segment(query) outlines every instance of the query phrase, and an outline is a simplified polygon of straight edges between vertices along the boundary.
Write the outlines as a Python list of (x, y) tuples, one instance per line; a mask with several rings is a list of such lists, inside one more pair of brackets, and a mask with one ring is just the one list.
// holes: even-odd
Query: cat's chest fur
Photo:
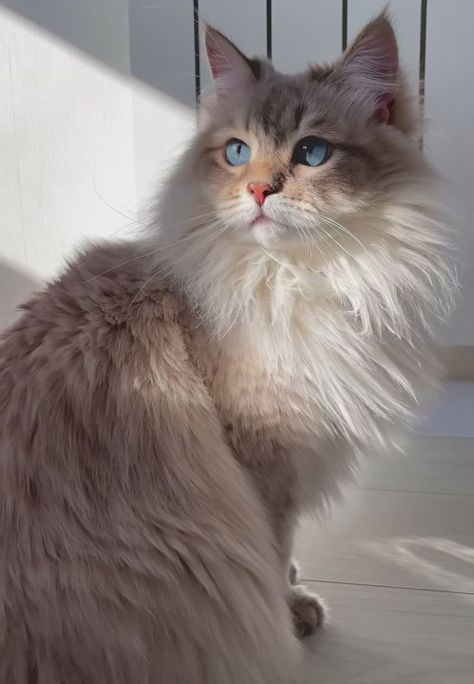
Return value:
[[(337, 439), (324, 408), (324, 400), (318, 385), (319, 379), (314, 371), (318, 363), (316, 347), (312, 353), (312, 363), (306, 355), (295, 353), (285, 360), (268, 350), (262, 354), (258, 347), (258, 339), (244, 331), (218, 343), (213, 343), (198, 328), (194, 341), (197, 348), (201, 370), (216, 407), (228, 441), (238, 460), (251, 474), (268, 505), (274, 509), (292, 505), (299, 510), (321, 503), (320, 499), (330, 493), (348, 470), (348, 454), (345, 440)], [(275, 336), (275, 353), (281, 341)]]
[[(410, 420), (415, 405), (428, 379), (435, 376), (431, 354), (419, 336), (416, 348), (400, 334), (394, 334), (390, 316), (386, 321), (377, 296), (363, 289), (354, 271), (352, 280), (354, 292), (359, 292), (356, 306), (351, 306), (339, 291), (337, 274), (325, 282), (308, 280), (305, 273), (300, 273), (297, 288), (281, 277), (281, 287), (270, 288), (264, 283), (242, 310), (237, 307), (233, 318), (223, 315), (228, 311), (223, 304), (217, 309), (230, 326), (218, 325), (209, 304), (207, 315), (194, 328), (192, 345), (195, 358), (236, 456), (253, 474), (265, 496), (294, 496), (296, 506), (303, 507), (337, 495), (341, 481), (351, 475), (357, 454), (374, 444), (380, 449), (398, 441), (398, 426)], [(219, 290), (212, 302), (227, 300)], [(398, 325), (404, 303), (399, 302)], [(412, 332), (415, 317), (408, 327)], [(214, 327), (214, 334), (205, 334)]]

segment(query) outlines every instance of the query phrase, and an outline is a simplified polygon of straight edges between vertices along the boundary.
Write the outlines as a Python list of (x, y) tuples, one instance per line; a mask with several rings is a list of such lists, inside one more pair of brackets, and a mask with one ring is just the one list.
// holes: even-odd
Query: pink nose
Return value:
[(267, 196), (267, 195), (271, 194), (274, 190), (273, 186), (269, 183), (260, 183), (250, 182), (247, 187), (250, 193), (254, 195), (256, 201), (259, 206), (263, 205)]

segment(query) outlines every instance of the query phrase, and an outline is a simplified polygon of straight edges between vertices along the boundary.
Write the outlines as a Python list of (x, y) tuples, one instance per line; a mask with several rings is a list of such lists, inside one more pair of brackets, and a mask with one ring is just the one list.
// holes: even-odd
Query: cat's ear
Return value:
[(229, 90), (234, 91), (250, 84), (258, 78), (259, 72), (259, 64), (257, 60), (250, 60), (228, 39), (221, 33), (210, 26), (206, 26), (205, 35), (205, 40), (206, 52), (210, 70), (218, 90), (223, 91)]
[(370, 108), (373, 118), (383, 123), (392, 123), (394, 107), (399, 88), (399, 66), (397, 40), (388, 15), (384, 12), (369, 23), (359, 34), (343, 55), (341, 63), (343, 79), (349, 86), (353, 92), (354, 98), (358, 100), (363, 98)]

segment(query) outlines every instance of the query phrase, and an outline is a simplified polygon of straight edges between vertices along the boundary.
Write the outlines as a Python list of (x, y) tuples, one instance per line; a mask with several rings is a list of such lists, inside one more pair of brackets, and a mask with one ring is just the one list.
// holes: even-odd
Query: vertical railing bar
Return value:
[(345, 51), (347, 47), (348, 31), (348, 0), (342, 0), (342, 51)]
[(266, 5), (266, 28), (267, 50), (267, 57), (270, 61), (272, 58), (272, 0), (267, 0)]
[[(421, 123), (423, 127), (425, 103), (424, 104), (425, 94), (426, 57), (427, 24), (428, 0), (421, 0), (420, 7), (420, 40), (419, 63), (419, 83), (418, 87), (419, 103), (419, 113)], [(423, 148), (423, 129), (422, 127), (419, 139), (420, 148)]]
[(194, 33), (194, 53), (195, 99), (197, 104), (199, 100), (201, 87), (200, 60), (200, 47), (199, 14), (199, 0), (193, 0), (193, 11)]

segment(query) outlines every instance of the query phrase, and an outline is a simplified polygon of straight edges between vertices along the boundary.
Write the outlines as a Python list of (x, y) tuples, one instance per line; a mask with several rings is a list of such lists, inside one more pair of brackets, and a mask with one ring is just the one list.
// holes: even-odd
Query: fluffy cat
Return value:
[(161, 193), (146, 237), (136, 241), (92, 246), (71, 263), (63, 274), (25, 305), (23, 316), (3, 336), (0, 359), (1, 442), (0, 447), (0, 681), (10, 684), (288, 684), (297, 678), (299, 647), (296, 636), (310, 632), (323, 620), (324, 604), (300, 585), (291, 561), (291, 538), (299, 514), (336, 498), (340, 485), (352, 475), (360, 450), (391, 444), (393, 429), (409, 421), (418, 398), (437, 371), (430, 349), (431, 325), (449, 309), (453, 290), (449, 252), (439, 217), (434, 178), (416, 143), (416, 115), (398, 65), (396, 40), (386, 15), (372, 20), (338, 62), (294, 76), (280, 75), (266, 60), (248, 59), (218, 31), (208, 28), (205, 41), (215, 84), (201, 104), (198, 132)]

